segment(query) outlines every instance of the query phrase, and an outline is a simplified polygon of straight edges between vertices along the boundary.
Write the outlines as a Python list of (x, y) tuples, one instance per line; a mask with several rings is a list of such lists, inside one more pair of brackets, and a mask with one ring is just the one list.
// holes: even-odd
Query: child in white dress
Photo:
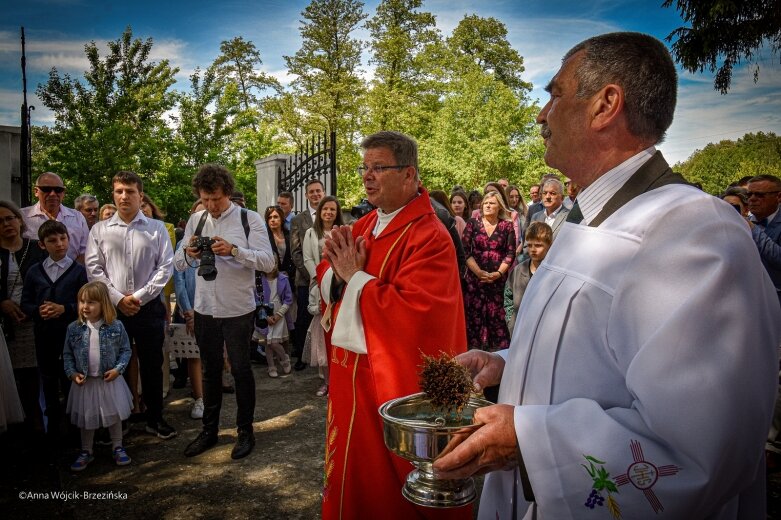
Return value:
[(273, 304), (273, 312), (268, 317), (268, 327), (265, 332), (267, 342), (265, 352), (268, 365), (268, 375), (273, 378), (279, 377), (276, 367), (275, 358), (279, 361), (285, 374), (289, 374), (291, 370), (290, 358), (281, 344), (289, 337), (289, 328), (287, 312), (293, 300), (292, 291), (286, 274), (278, 271), (277, 263), (270, 273), (263, 273), (262, 285), (264, 301)]
[(107, 287), (101, 282), (92, 282), (84, 285), (78, 292), (78, 319), (68, 326), (63, 353), (63, 358), (66, 376), (74, 382), (69, 394), (66, 411), (70, 415), (72, 423), (81, 429), (82, 452), (71, 466), (72, 471), (82, 471), (93, 459), (93, 443), (95, 430), (101, 427), (107, 427), (111, 437), (114, 461), (119, 466), (130, 464), (131, 460), (122, 445), (122, 421), (131, 416), (132, 396), (123, 377), (119, 377), (127, 367), (131, 354), (128, 336), (121, 322), (116, 319), (116, 311), (109, 298)]

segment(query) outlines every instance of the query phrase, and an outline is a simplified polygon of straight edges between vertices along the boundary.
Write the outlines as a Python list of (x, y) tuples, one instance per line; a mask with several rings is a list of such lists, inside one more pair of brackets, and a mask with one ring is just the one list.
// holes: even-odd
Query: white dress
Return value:
[(0, 328), (0, 433), (6, 431), (8, 424), (18, 423), (24, 421), (24, 414), (18, 394), (16, 386), (12, 367), (5, 338), (1, 326)]
[[(289, 334), (286, 320), (284, 316), (274, 324), (269, 327), (266, 336), (268, 342), (281, 342), (287, 339)], [(283, 306), (282, 302), (277, 290), (278, 278), (271, 279), (267, 278), (266, 280), (269, 286), (271, 296), (270, 301), (273, 305), (275, 312), (282, 308)]]
[(781, 315), (775, 290), (761, 263), (745, 222), (727, 204), (690, 186), (669, 185), (636, 197), (595, 228), (565, 223), (556, 241), (530, 282), (520, 308), (503, 375), (498, 402), (515, 405), (515, 431), (536, 503), (525, 502), (517, 470), (490, 472), (485, 481), (478, 517), (482, 519), (513, 518), (513, 498), (517, 499), (517, 517), (548, 519), (729, 518), (762, 518), (765, 505), (763, 449), (776, 393)]
[[(82, 385), (72, 384), (69, 394), (66, 411), (70, 416), (73, 424), (83, 429), (93, 430), (102, 427), (108, 427), (129, 417), (131, 412), (133, 399), (125, 380), (121, 375), (110, 382), (105, 382), (99, 371), (99, 352), (95, 353), (95, 348), (100, 348), (96, 343), (90, 342), (89, 370), (85, 381)], [(96, 334), (102, 321), (94, 326), (89, 322), (90, 340)]]

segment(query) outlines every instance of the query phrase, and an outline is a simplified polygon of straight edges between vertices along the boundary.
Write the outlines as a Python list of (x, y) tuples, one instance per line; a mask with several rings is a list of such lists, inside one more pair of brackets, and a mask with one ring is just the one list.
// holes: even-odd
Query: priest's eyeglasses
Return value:
[(361, 166), (357, 168), (358, 175), (361, 175), (373, 173), (381, 173), (387, 170), (396, 169), (401, 169), (407, 167), (411, 165), (404, 164), (406, 165), (381, 166)]

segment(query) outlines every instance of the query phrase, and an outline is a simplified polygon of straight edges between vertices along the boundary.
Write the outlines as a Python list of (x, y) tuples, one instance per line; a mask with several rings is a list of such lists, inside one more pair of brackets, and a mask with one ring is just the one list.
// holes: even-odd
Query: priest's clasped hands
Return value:
[[(484, 474), (493, 471), (510, 469), (518, 465), (517, 452), (517, 442), (514, 421), (514, 406), (499, 404), (476, 409), (474, 416), (474, 423), (483, 425), (468, 437), (455, 436), (445, 449), (440, 457), (433, 464), (435, 475), (442, 479), (455, 479)], [(476, 392), (499, 383), (504, 369), (505, 361), (501, 356), (483, 351), (473, 350), (457, 355), (455, 359), (469, 370), (474, 382)]]
[(365, 238), (361, 236), (353, 239), (351, 226), (334, 226), (329, 234), (326, 238), (322, 254), (328, 261), (331, 266), (336, 277), (348, 284), (355, 272), (362, 271), (367, 259)]

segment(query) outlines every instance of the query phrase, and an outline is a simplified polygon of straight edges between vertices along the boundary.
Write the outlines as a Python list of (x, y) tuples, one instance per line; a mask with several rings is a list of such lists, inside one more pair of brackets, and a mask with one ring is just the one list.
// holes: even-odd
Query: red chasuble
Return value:
[[(323, 519), (472, 519), (472, 506), (453, 509), (437, 509), (416, 506), (402, 497), (401, 490), (407, 475), (414, 468), (409, 462), (391, 453), (384, 445), (379, 407), (388, 400), (419, 392), (418, 373), (422, 362), (421, 353), (437, 356), (441, 350), (453, 355), (466, 351), (465, 325), (461, 290), (455, 252), (450, 236), (433, 212), (427, 192), (422, 189), (420, 195), (407, 205), (376, 238), (371, 235), (378, 218), (375, 210), (354, 224), (353, 235), (366, 238), (368, 258), (363, 271), (376, 277), (364, 286), (360, 298), (360, 307), (368, 353), (360, 355), (333, 344), (330, 350), (330, 377), (324, 474)], [(329, 268), (325, 262), (318, 266), (318, 281)], [(334, 306), (335, 323), (339, 318), (339, 303)]]

